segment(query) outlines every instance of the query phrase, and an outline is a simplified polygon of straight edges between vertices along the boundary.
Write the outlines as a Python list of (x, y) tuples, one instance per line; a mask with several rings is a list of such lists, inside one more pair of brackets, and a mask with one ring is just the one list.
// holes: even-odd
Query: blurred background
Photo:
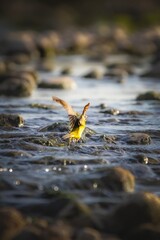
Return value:
[(117, 24), (122, 25), (126, 27), (130, 30), (138, 29), (147, 26), (151, 26), (160, 23), (160, 0), (133, 0), (135, 1), (122, 0), (116, 1), (118, 0), (83, 0), (79, 1), (71, 0), (16, 0), (1, 0), (0, 9), (0, 25), (1, 29), (6, 28), (30, 29), (41, 30), (54, 28), (55, 29), (63, 29), (69, 26), (90, 26), (96, 24)]

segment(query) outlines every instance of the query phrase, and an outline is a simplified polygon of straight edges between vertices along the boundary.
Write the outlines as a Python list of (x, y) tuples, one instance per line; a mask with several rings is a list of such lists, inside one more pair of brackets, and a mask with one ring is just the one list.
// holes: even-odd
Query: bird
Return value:
[(81, 114), (78, 113), (73, 110), (72, 106), (65, 101), (55, 96), (52, 96), (52, 100), (62, 105), (65, 110), (67, 111), (69, 119), (69, 132), (62, 137), (64, 140), (69, 139), (69, 143), (73, 142), (77, 142), (81, 139), (82, 135), (83, 132), (86, 126), (86, 121), (87, 119), (86, 112), (88, 109), (90, 105), (90, 103), (89, 103), (85, 105)]

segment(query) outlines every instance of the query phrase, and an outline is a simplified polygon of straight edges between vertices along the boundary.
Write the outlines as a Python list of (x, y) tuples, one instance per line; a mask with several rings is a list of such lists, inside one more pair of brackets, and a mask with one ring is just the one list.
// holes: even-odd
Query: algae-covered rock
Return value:
[(22, 116), (16, 114), (12, 115), (14, 114), (0, 114), (0, 126), (7, 127), (20, 127), (24, 125), (24, 120)]
[(148, 134), (142, 133), (133, 133), (129, 135), (127, 139), (127, 143), (132, 144), (150, 144), (151, 142), (151, 138)]
[(138, 227), (144, 224), (151, 224), (154, 226), (156, 226), (160, 224), (160, 198), (155, 195), (151, 193), (137, 193), (135, 194), (130, 196), (112, 211), (111, 215), (108, 217), (107, 222), (107, 226), (112, 232), (117, 233), (122, 236), (126, 236), (131, 232), (135, 230)]
[(76, 189), (90, 189), (88, 190), (95, 189), (104, 189), (108, 191), (117, 192), (133, 192), (135, 187), (135, 178), (133, 174), (129, 171), (123, 168), (119, 167), (109, 167), (111, 168), (106, 168), (100, 169), (94, 172), (90, 173), (88, 177), (78, 177), (71, 182), (70, 180), (69, 184), (70, 186)]
[(25, 224), (25, 221), (23, 217), (20, 212), (15, 209), (16, 208), (7, 207), (4, 207), (0, 208), (0, 239), (3, 240), (8, 240), (13, 239), (13, 237), (19, 233), (23, 228)]
[[(102, 176), (100, 179), (104, 187), (109, 189), (113, 191), (120, 191), (129, 192), (133, 192), (135, 187), (135, 178), (133, 174), (130, 171), (120, 167), (111, 167), (113, 168), (109, 168), (104, 172), (102, 169)], [(100, 171), (101, 173), (101, 170)]]
[(150, 91), (147, 92), (139, 95), (138, 95), (136, 99), (139, 100), (160, 100), (160, 92)]

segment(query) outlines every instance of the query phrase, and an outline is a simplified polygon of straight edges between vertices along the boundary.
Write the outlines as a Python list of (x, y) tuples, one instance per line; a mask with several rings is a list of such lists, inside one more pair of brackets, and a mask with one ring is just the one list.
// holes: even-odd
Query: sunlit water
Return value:
[[(67, 65), (72, 63), (73, 69), (72, 77), (75, 79), (77, 87), (73, 90), (37, 89), (30, 98), (19, 99), (13, 98), (0, 98), (0, 113), (17, 113), (22, 115), (25, 120), (24, 127), (7, 130), (2, 128), (0, 131), (1, 135), (0, 146), (0, 174), (1, 180), (6, 181), (10, 187), (1, 194), (1, 204), (19, 205), (43, 202), (47, 200), (41, 198), (41, 193), (47, 188), (57, 191), (69, 191), (80, 195), (84, 201), (89, 202), (99, 201), (90, 191), (99, 191), (96, 181), (88, 191), (81, 185), (81, 178), (86, 178), (98, 168), (104, 168), (110, 166), (122, 166), (132, 171), (136, 177), (136, 191), (150, 191), (160, 195), (159, 187), (160, 179), (160, 169), (159, 165), (160, 161), (159, 139), (160, 133), (160, 106), (158, 102), (153, 101), (137, 102), (136, 98), (138, 94), (150, 90), (158, 90), (160, 86), (159, 81), (154, 81), (151, 79), (145, 80), (141, 79), (137, 76), (133, 76), (125, 79), (124, 83), (121, 84), (114, 80), (107, 77), (101, 80), (91, 79), (86, 79), (82, 77), (86, 72), (94, 67), (104, 70), (100, 64), (87, 62), (83, 57), (68, 58)], [(88, 119), (87, 126), (97, 132), (96, 135), (82, 143), (78, 144), (74, 147), (60, 146), (49, 147), (24, 141), (28, 137), (44, 136), (48, 133), (38, 131), (44, 127), (50, 125), (56, 122), (68, 122), (67, 115), (63, 108), (52, 102), (52, 94), (67, 101), (73, 106), (76, 111), (81, 112), (85, 104), (89, 102), (91, 103), (88, 113)], [(147, 133), (151, 136), (152, 142), (147, 145), (128, 145), (123, 139), (129, 134), (134, 132)], [(66, 65), (66, 57), (57, 60), (57, 64), (54, 73), (39, 73), (41, 77), (49, 75), (58, 75), (61, 67)], [(147, 165), (139, 163), (134, 160), (139, 153), (149, 158), (157, 160), (152, 164)], [(55, 109), (46, 109), (30, 108), (29, 103), (34, 103), (51, 104), (55, 105)], [(103, 104), (109, 108), (114, 108), (119, 110), (120, 114), (114, 115), (104, 113), (99, 104)], [(106, 143), (103, 139), (103, 135), (114, 136), (118, 138), (116, 145)], [(132, 111), (147, 112), (148, 114), (135, 115), (123, 114), (128, 111)], [(5, 154), (16, 150), (19, 151), (19, 155)], [(79, 187), (77, 189), (74, 184), (77, 179), (80, 179)], [(49, 132), (49, 134), (54, 134), (54, 132)], [(107, 148), (111, 145), (113, 148)]]

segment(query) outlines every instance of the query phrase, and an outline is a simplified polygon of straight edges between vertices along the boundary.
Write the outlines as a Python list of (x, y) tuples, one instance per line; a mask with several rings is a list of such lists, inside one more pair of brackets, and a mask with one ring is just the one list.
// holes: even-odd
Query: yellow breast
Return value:
[(71, 138), (80, 139), (83, 132), (85, 128), (85, 126), (80, 126), (70, 132), (70, 136)]

